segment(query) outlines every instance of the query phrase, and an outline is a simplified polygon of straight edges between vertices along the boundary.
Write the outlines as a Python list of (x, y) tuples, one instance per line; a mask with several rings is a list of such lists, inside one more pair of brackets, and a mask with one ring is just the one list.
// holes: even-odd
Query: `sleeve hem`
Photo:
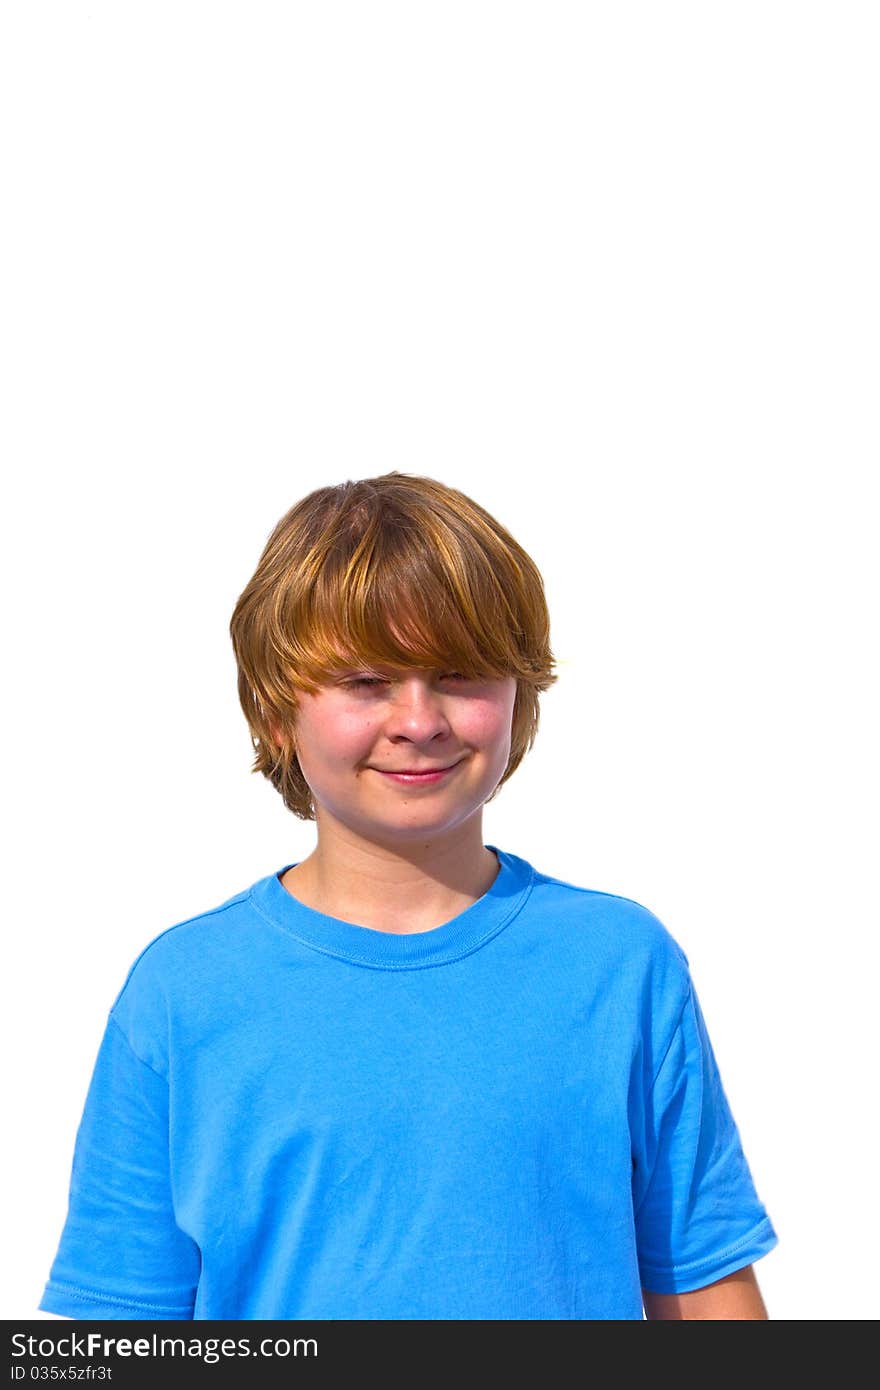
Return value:
[(109, 1294), (80, 1289), (75, 1286), (51, 1281), (46, 1285), (38, 1306), (39, 1310), (73, 1318), (184, 1320), (193, 1320), (193, 1310), (191, 1306), (149, 1304), (117, 1297)]
[(706, 1286), (750, 1264), (767, 1254), (778, 1245), (778, 1237), (768, 1217), (764, 1219), (740, 1242), (724, 1251), (710, 1257), (674, 1268), (663, 1268), (640, 1262), (640, 1274), (641, 1286), (646, 1292), (663, 1293), (689, 1292)]

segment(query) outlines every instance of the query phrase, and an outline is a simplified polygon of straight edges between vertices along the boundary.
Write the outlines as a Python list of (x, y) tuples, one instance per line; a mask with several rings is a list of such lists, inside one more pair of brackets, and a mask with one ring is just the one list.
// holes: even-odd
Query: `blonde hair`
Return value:
[(297, 690), (314, 694), (332, 672), (351, 665), (452, 670), (473, 678), (516, 677), (517, 690), (512, 718), (510, 755), (506, 770), (488, 800), (492, 800), (534, 743), (539, 722), (538, 695), (557, 681), (549, 640), (549, 618), (541, 575), (531, 558), (497, 520), (465, 494), (428, 477), (395, 472), (317, 489), (292, 506), (273, 528), (253, 575), (235, 604), (229, 628), (238, 669), (238, 692), (256, 754), (251, 771), (263, 773), (279, 791), (287, 809), (302, 820), (316, 820), (311, 792), (296, 757)]

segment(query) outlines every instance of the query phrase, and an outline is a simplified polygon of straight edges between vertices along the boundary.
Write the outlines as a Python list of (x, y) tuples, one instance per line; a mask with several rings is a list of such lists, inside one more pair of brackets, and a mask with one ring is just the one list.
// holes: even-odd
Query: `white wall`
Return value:
[(544, 572), (561, 679), (544, 700), (537, 746), (485, 816), (485, 836), (560, 878), (636, 898), (659, 915), (687, 952), (755, 1180), (781, 1241), (756, 1268), (772, 1319), (875, 1318), (871, 1156), (876, 1152), (877, 520), (868, 489), (877, 465), (878, 261), (876, 10), (868, 4), (688, 3), (201, 4), (63, 0), (5, 10), (2, 55), (7, 503), (3, 513), (6, 915), (3, 1015), (7, 1105), (0, 1316), (33, 1318), (63, 1222), (74, 1135), (106, 1013), (138, 951), (157, 933), (310, 852), (314, 835), (250, 769), (251, 747), (236, 696), (228, 617), (276, 519), (313, 487), (396, 469), (430, 475), (468, 492), (513, 532)]

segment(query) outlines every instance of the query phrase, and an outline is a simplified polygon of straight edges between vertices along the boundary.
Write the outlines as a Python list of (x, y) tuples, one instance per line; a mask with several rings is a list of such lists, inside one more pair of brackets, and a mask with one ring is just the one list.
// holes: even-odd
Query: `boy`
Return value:
[(483, 842), (482, 810), (518, 766), (538, 730), (538, 695), (555, 681), (543, 584), (534, 563), (504, 528), (470, 498), (431, 479), (397, 473), (314, 491), (278, 522), (230, 621), (242, 702), (261, 770), (296, 817), (316, 820), (316, 848), (212, 909), (163, 931), (137, 958), (110, 1012), (76, 1142), (68, 1217), (40, 1308), (69, 1317), (196, 1319), (766, 1319), (752, 1264), (778, 1241), (754, 1188), (682, 951), (653, 913), (633, 901), (545, 876), (520, 856)]

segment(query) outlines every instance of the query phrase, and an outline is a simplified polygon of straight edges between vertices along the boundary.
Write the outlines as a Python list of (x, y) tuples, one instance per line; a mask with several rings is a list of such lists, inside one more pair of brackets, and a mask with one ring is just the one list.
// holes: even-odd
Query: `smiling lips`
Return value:
[(439, 780), (448, 772), (458, 766), (463, 759), (455, 763), (439, 768), (432, 768), (419, 772), (375, 769), (383, 775), (408, 785), (430, 784)]
[(379, 769), (393, 775), (427, 775), (447, 770), (456, 764), (433, 768), (415, 769)]

